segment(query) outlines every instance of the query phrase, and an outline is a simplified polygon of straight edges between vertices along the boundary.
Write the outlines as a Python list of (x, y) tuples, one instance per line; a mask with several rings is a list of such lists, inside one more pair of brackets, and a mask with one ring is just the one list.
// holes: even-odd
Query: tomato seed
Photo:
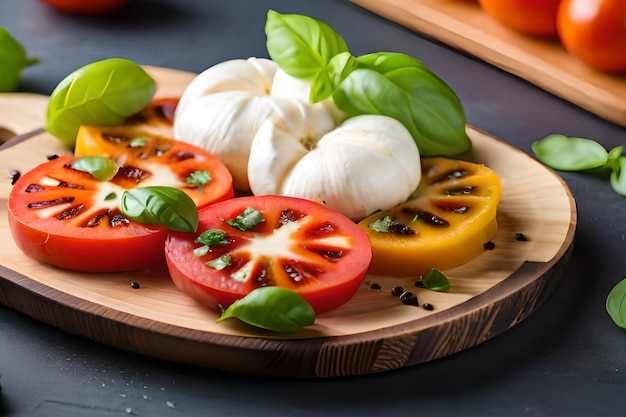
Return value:
[(11, 170), (10, 173), (12, 179), (11, 181), (11, 185), (14, 185), (20, 177), (21, 176), (20, 172), (16, 170)]
[(488, 250), (492, 250), (495, 249), (495, 243), (491, 241), (487, 241), (489, 242), (485, 242), (483, 246), (484, 246), (484, 248)]
[(400, 300), (403, 304), (410, 305), (418, 306), (418, 300), (417, 295), (411, 292), (405, 291), (407, 292), (403, 292), (400, 296)]
[(422, 306), (425, 310), (432, 311), (434, 308), (431, 304), (427, 303), (424, 303)]
[(528, 240), (526, 236), (522, 233), (517, 232), (515, 236), (516, 240), (521, 241), (526, 241)]

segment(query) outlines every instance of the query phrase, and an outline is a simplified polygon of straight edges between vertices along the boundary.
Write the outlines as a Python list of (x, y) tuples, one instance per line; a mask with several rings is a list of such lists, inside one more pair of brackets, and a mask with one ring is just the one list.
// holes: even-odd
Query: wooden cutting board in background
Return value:
[(499, 24), (483, 11), (475, 0), (350, 0), (354, 3), (406, 27), (463, 51), (530, 82), (545, 90), (618, 125), (626, 126), (626, 75), (609, 75), (592, 70), (570, 55), (555, 41), (548, 41), (527, 36), (513, 31)]
[[(380, 372), (416, 365), (466, 350), (506, 331), (533, 313), (556, 287), (571, 256), (576, 222), (576, 206), (569, 189), (556, 174), (522, 151), (472, 127), (467, 128), (473, 143), (473, 159), (491, 167), (501, 178), (504, 193), (498, 211), (499, 230), (493, 240), (495, 246), (467, 264), (446, 272), (452, 283), (451, 289), (444, 293), (415, 288), (416, 277), (399, 278), (368, 275), (354, 297), (342, 307), (318, 317), (315, 324), (296, 334), (286, 335), (274, 334), (249, 327), (233, 319), (217, 324), (218, 313), (204, 308), (176, 289), (163, 266), (140, 271), (110, 274), (91, 274), (67, 271), (42, 264), (25, 257), (13, 243), (7, 219), (7, 199), (12, 187), (10, 170), (25, 171), (44, 161), (49, 154), (70, 152), (55, 138), (45, 132), (0, 153), (0, 303), (68, 332), (122, 349), (172, 361), (235, 372), (284, 376), (324, 378)], [(0, 95), (0, 103), (12, 112), (0, 112), (0, 126), (10, 126), (19, 134), (39, 125), (22, 125), (17, 120), (42, 122), (47, 97), (37, 97), (38, 107), (33, 115), (32, 97)], [(159, 86), (157, 96), (175, 96), (181, 93), (195, 74), (168, 69), (147, 67)], [(435, 310), (401, 304), (389, 291), (396, 284), (415, 291), (421, 303), (431, 303)], [(525, 233), (529, 241), (517, 241), (514, 236), (519, 232)], [(376, 281), (384, 290), (374, 290), (369, 286)], [(138, 282), (141, 288), (133, 288), (130, 282)], [(1, 119), (10, 113), (9, 121)]]

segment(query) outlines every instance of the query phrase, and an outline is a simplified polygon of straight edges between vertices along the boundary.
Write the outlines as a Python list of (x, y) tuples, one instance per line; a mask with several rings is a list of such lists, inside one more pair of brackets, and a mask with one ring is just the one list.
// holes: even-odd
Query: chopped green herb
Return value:
[(203, 232), (196, 238), (195, 243), (202, 243), (209, 246), (212, 245), (225, 245), (230, 242), (226, 239), (226, 233), (219, 229), (210, 229)]
[(377, 232), (384, 233), (389, 232), (389, 228), (393, 220), (391, 216), (385, 216), (384, 218), (378, 219), (371, 223), (369, 225), (370, 228)]
[(119, 169), (117, 164), (112, 159), (104, 157), (85, 156), (75, 159), (71, 164), (71, 168), (81, 171), (89, 173), (95, 178), (101, 181), (109, 181), (115, 176)]
[(117, 196), (118, 195), (114, 192), (112, 192), (105, 196), (104, 200), (107, 201), (114, 200)]
[(231, 220), (224, 220), (227, 224), (240, 230), (245, 231), (250, 229), (264, 221), (261, 212), (251, 207), (248, 207), (239, 215), (235, 219)]
[(187, 184), (193, 185), (197, 185), (201, 194), (203, 191), (203, 186), (209, 183), (212, 179), (208, 171), (204, 170), (205, 171), (196, 171), (191, 173), (186, 179)]
[(141, 136), (139, 137), (133, 138), (129, 144), (129, 147), (134, 148), (139, 148), (145, 146), (148, 142), (149, 138), (145, 136)]
[(208, 266), (213, 268), (217, 270), (222, 270), (228, 266), (231, 265), (231, 256), (228, 254), (222, 256), (206, 262), (205, 264)]

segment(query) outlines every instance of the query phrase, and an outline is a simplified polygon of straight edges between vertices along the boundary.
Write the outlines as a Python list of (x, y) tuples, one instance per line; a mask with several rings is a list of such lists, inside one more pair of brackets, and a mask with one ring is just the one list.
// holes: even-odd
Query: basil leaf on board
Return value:
[(562, 171), (578, 171), (596, 168), (604, 166), (608, 160), (608, 152), (602, 145), (590, 139), (569, 137), (564, 135), (554, 134), (533, 143), (530, 147), (539, 160), (551, 168)]
[(606, 302), (606, 310), (613, 321), (620, 327), (626, 329), (626, 279), (624, 279), (612, 288), (607, 297)]
[(449, 290), (451, 286), (449, 279), (440, 271), (434, 268), (431, 268), (426, 275), (424, 275), (421, 281), (427, 289), (440, 292), (444, 292)]
[(303, 297), (294, 291), (279, 286), (258, 287), (244, 297), (236, 301), (225, 310), (217, 320), (218, 323), (232, 317), (237, 318), (243, 322), (256, 327), (276, 332), (296, 332), (307, 326), (314, 324), (316, 317), (315, 311)]
[(455, 156), (471, 150), (471, 141), (466, 131), (466, 121), (464, 111), (459, 99), (450, 87), (419, 61), (404, 54), (383, 52), (357, 57), (359, 67), (348, 75), (333, 93), (333, 99), (338, 108), (350, 116), (365, 114), (379, 114), (391, 117), (401, 122), (413, 136), (422, 156)]
[(71, 168), (81, 171), (89, 173), (95, 178), (101, 181), (109, 181), (115, 176), (118, 171), (119, 167), (112, 159), (104, 157), (79, 157), (71, 163)]
[(24, 68), (30, 65), (37, 63), (38, 59), (28, 58), (24, 47), (4, 28), (0, 27), (0, 92), (12, 92), (18, 89), (21, 79), (21, 73)]
[(120, 207), (123, 214), (131, 219), (144, 224), (152, 224), (165, 226), (172, 230), (187, 232), (196, 232), (199, 222), (197, 209), (193, 200), (181, 190), (173, 187), (161, 186), (151, 186), (149, 187), (140, 187), (128, 190), (123, 193)]
[(76, 70), (63, 79), (52, 92), (47, 110), (46, 130), (70, 147), (74, 146), (77, 133), (81, 124), (108, 126), (120, 125), (129, 117), (137, 113), (150, 103), (156, 90), (156, 83), (146, 71), (139, 65), (129, 60), (121, 58), (112, 58), (89, 64)]

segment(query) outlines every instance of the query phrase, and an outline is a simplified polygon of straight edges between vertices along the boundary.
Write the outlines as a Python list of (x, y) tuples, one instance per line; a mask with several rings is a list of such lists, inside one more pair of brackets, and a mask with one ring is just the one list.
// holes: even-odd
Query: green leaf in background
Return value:
[(109, 181), (115, 176), (119, 169), (117, 164), (112, 159), (104, 157), (79, 157), (71, 163), (71, 168), (81, 171), (89, 173), (95, 178), (101, 181)]
[(610, 178), (610, 184), (614, 191), (623, 196), (626, 196), (626, 156), (621, 156), (615, 160), (615, 162), (611, 163), (612, 167)]
[(21, 73), (24, 68), (30, 65), (37, 63), (38, 59), (28, 58), (24, 48), (6, 29), (0, 27), (0, 92), (12, 92), (18, 89), (21, 79)]
[(294, 291), (279, 286), (258, 287), (244, 297), (236, 301), (223, 312), (216, 322), (220, 322), (228, 318), (234, 317), (250, 325), (275, 332), (296, 332), (307, 326), (314, 324), (316, 317), (315, 311), (303, 297)]
[(333, 98), (338, 108), (350, 116), (362, 114), (380, 114), (392, 117), (401, 122), (413, 136), (422, 156), (455, 156), (471, 150), (471, 141), (466, 132), (466, 123), (464, 111), (459, 99), (450, 87), (418, 60), (401, 53), (382, 52), (357, 57), (359, 67), (348, 76), (334, 93)]
[(556, 134), (535, 142), (531, 146), (532, 150), (541, 162), (554, 169), (562, 171), (579, 171), (602, 167), (607, 163), (609, 154), (605, 148), (600, 144), (590, 139), (569, 137), (564, 135)]
[(111, 58), (89, 64), (76, 70), (63, 79), (52, 92), (47, 111), (46, 129), (70, 147), (74, 146), (77, 133), (81, 124), (90, 125), (112, 126), (121, 124), (129, 117), (137, 113), (150, 103), (156, 90), (156, 83), (146, 71), (139, 65), (129, 60), (120, 58)]
[(181, 190), (173, 187), (161, 186), (152, 186), (148, 187), (139, 187), (123, 192), (121, 204), (121, 210), (124, 215), (131, 219), (144, 224), (152, 224), (165, 226), (172, 230), (187, 232), (196, 232), (199, 222), (197, 209), (193, 200), (185, 193)]
[(609, 315), (618, 326), (622, 328), (626, 328), (626, 279), (624, 279), (615, 285), (609, 293), (606, 300), (606, 309)]

